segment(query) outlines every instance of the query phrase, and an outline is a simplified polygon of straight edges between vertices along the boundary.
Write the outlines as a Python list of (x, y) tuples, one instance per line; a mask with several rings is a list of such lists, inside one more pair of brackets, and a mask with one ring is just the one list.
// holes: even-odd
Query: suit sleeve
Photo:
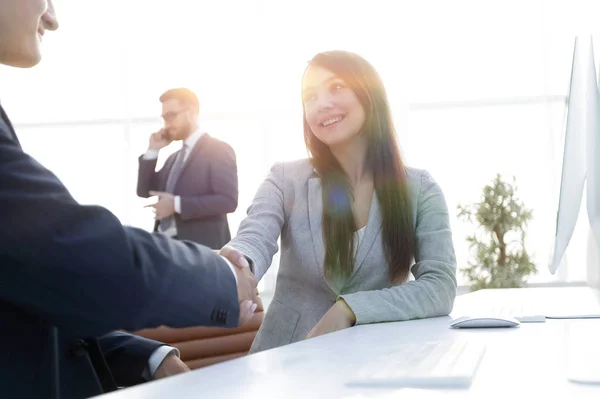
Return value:
[(236, 158), (235, 153), (231, 147), (225, 143), (220, 143), (214, 146), (215, 152), (213, 156), (214, 161), (210, 167), (210, 181), (212, 193), (208, 195), (196, 196), (181, 196), (181, 212), (180, 216), (182, 220), (188, 220), (231, 213), (236, 210), (238, 203), (238, 182)]
[(144, 159), (142, 154), (139, 158), (138, 180), (137, 185), (137, 196), (144, 198), (149, 198), (150, 196), (149, 191), (160, 191), (160, 188), (158, 187), (159, 177), (160, 172), (156, 172), (155, 170), (157, 163), (157, 159)]
[(225, 261), (210, 249), (190, 242), (180, 242), (136, 228), (124, 227), (114, 215), (102, 207), (79, 205), (54, 175), (21, 150), (16, 142), (0, 130), (0, 255), (2, 274), (0, 280), (0, 301), (9, 302), (47, 321), (82, 337), (94, 337), (116, 329), (136, 330), (164, 325), (182, 327), (199, 325), (233, 327), (237, 325), (239, 316), (236, 282)]
[(148, 367), (148, 361), (152, 354), (160, 347), (166, 344), (123, 332), (115, 331), (102, 336), (98, 340), (99, 345), (110, 370), (118, 386), (126, 387), (140, 384), (147, 381), (143, 377), (144, 372)]
[(251, 205), (247, 211), (247, 215), (240, 224), (237, 235), (227, 244), (237, 249), (249, 259), (252, 270), (258, 280), (267, 272), (272, 262), (273, 257), (279, 249), (278, 242), (286, 219), (285, 212), (283, 184), (284, 186), (284, 173), (283, 164), (278, 163), (272, 167), (266, 179), (259, 187)]

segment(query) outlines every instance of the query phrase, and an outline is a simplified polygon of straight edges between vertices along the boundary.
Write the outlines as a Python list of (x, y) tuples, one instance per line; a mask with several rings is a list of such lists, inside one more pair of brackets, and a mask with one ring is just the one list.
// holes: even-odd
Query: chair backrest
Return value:
[(262, 301), (258, 298), (256, 311), (251, 320), (244, 326), (232, 329), (228, 328), (208, 327), (171, 328), (163, 326), (152, 329), (145, 329), (133, 333), (146, 338), (163, 342), (179, 349), (181, 358), (190, 369), (195, 369), (246, 355), (247, 354), (264, 318), (264, 311)]

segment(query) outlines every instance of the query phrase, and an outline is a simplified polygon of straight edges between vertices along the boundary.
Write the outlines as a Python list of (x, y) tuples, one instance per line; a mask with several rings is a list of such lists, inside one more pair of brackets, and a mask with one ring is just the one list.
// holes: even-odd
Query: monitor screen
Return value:
[[(562, 261), (576, 225), (581, 205), (586, 174), (586, 126), (588, 109), (587, 96), (589, 83), (588, 63), (592, 63), (592, 73), (595, 74), (595, 70), (591, 42), (586, 43), (577, 37), (575, 41), (570, 83), (566, 107), (566, 117), (564, 146), (560, 184), (560, 191), (553, 250), (549, 268), (550, 272), (554, 274)], [(591, 83), (597, 90), (595, 77)]]
[[(587, 247), (587, 279), (588, 285), (600, 289), (600, 102), (598, 90), (588, 92), (588, 103), (591, 110), (588, 115), (588, 120), (589, 126), (587, 138), (587, 154), (586, 185), (587, 195), (586, 199), (587, 205), (587, 213), (590, 225)], [(595, 66), (591, 65), (595, 72)]]

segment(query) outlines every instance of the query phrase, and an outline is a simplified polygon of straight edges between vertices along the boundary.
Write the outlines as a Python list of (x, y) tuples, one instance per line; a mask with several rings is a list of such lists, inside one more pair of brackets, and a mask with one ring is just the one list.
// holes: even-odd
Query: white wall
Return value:
[(199, 93), (206, 130), (232, 144), (237, 153), (240, 173), (240, 206), (230, 219), (234, 233), (257, 187), (273, 162), (306, 156), (301, 129), (300, 79), (307, 60), (318, 51), (337, 48), (360, 52), (376, 66), (386, 83), (406, 161), (413, 166), (428, 169), (443, 187), (451, 212), (459, 267), (465, 265), (470, 255), (464, 239), (472, 230), (454, 217), (457, 204), (478, 201), (481, 188), (497, 174), (516, 175), (525, 204), (535, 210), (527, 244), (541, 271), (531, 282), (584, 280), (587, 232), (576, 232), (568, 256), (568, 267), (555, 277), (546, 272), (555, 217), (557, 173), (561, 154), (564, 101), (568, 86), (574, 34), (595, 32), (599, 5), (593, 1), (348, 1), (279, 1), (271, 0), (200, 2), (178, 1), (57, 0), (61, 29), (44, 37), (44, 62), (32, 70), (0, 69), (1, 100), (17, 126), (24, 148), (57, 173), (80, 202), (106, 205), (125, 223), (150, 229), (153, 220), (135, 194), (137, 156), (146, 149), (148, 135), (160, 127), (158, 95), (173, 86), (187, 86)]

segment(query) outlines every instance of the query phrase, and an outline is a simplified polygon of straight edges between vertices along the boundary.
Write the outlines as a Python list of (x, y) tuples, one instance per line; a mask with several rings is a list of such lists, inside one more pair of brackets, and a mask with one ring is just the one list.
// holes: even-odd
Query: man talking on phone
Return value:
[[(197, 96), (187, 88), (177, 88), (166, 91), (160, 98), (164, 128), (150, 136), (148, 151), (140, 157), (137, 193), (140, 197), (158, 196), (158, 201), (147, 207), (153, 207), (155, 214), (155, 230), (177, 239), (188, 240), (216, 249), (222, 248), (231, 238), (227, 215), (235, 211), (238, 203), (238, 184), (236, 158), (234, 151), (229, 145), (208, 135), (199, 125), (199, 102)], [(161, 170), (155, 171), (159, 151), (174, 141), (182, 141), (182, 147), (168, 158)]]

